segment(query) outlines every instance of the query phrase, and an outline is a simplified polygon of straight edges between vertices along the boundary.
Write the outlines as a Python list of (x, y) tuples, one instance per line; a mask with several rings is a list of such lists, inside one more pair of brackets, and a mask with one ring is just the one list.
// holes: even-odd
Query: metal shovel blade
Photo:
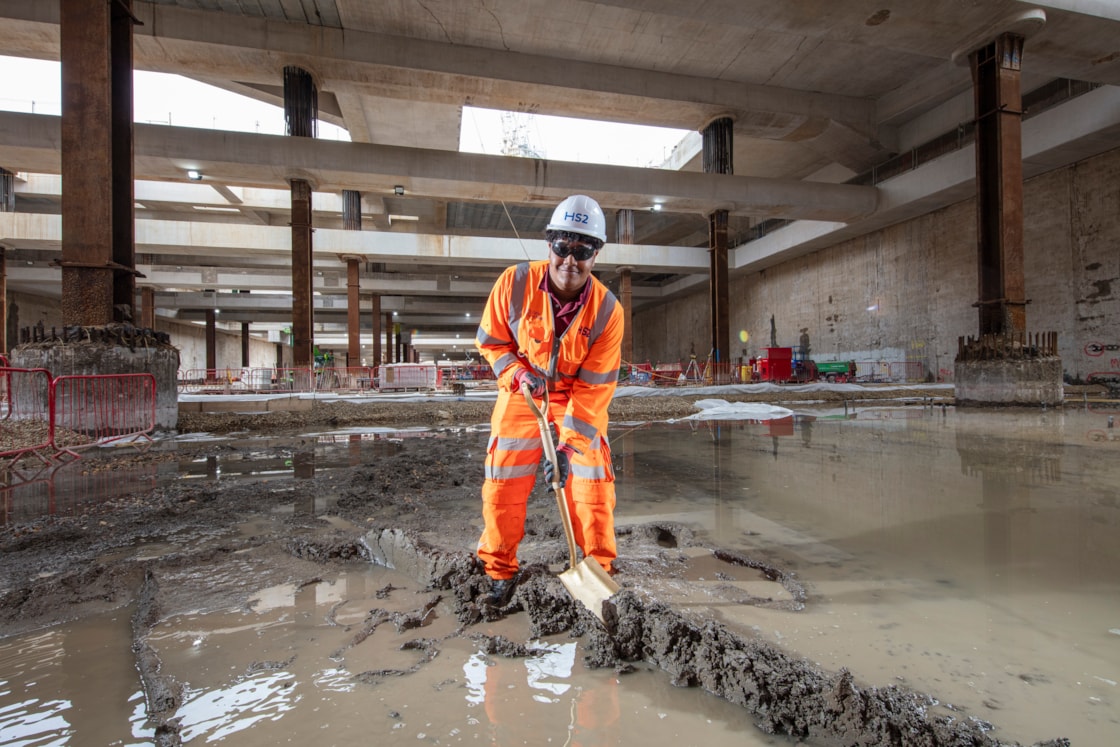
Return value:
[(559, 574), (559, 578), (571, 596), (589, 609), (600, 621), (605, 623), (602, 610), (602, 604), (620, 589), (619, 585), (612, 579), (599, 563), (592, 558), (585, 558), (582, 562)]

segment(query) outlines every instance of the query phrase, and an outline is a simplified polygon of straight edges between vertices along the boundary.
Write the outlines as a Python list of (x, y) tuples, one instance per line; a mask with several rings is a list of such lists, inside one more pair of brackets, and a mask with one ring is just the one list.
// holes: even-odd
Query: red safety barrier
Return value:
[[(146, 445), (151, 443), (150, 434), (156, 427), (156, 384), (153, 374), (137, 373), (133, 374), (84, 375), (59, 376), (52, 382), (50, 403), (53, 445), (56, 459), (65, 455), (77, 458), (79, 450), (128, 438)], [(84, 443), (60, 443), (61, 429), (77, 433), (89, 440)]]
[(50, 465), (49, 455), (53, 439), (53, 428), (50, 416), (50, 397), (51, 385), (50, 372), (45, 369), (31, 369), (0, 367), (0, 409), (2, 413), (0, 420), (0, 466), (10, 466), (29, 456), (37, 458), (41, 465)]
[(374, 388), (376, 381), (376, 369), (371, 367), (327, 367), (323, 368), (252, 368), (190, 369), (180, 370), (178, 377), (178, 392), (183, 393), (218, 394), (247, 393), (300, 393), (342, 391), (359, 391)]
[(856, 361), (856, 381), (862, 383), (866, 383), (887, 382), (891, 381), (890, 364), (885, 361)]
[(696, 387), (748, 383), (751, 378), (749, 367), (733, 362), (718, 363), (713, 361), (701, 361), (694, 358), (687, 363), (679, 362), (660, 362), (655, 365), (648, 362), (632, 364), (621, 380), (621, 384), (660, 386), (679, 386)]

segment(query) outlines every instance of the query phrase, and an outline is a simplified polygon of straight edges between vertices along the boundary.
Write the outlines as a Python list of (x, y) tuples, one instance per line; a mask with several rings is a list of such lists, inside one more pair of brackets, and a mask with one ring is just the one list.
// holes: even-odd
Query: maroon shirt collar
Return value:
[(554, 315), (556, 335), (560, 336), (566, 331), (575, 317), (589, 299), (591, 288), (591, 278), (587, 281), (579, 297), (573, 301), (563, 302), (554, 295), (549, 284), (549, 275), (546, 271), (539, 287), (547, 294), (551, 302)]

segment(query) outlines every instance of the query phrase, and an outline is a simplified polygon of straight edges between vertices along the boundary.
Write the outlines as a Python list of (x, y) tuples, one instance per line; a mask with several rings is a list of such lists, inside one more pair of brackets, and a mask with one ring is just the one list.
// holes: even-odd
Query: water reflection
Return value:
[[(425, 428), (403, 429), (380, 428), (364, 430), (245, 439), (242, 435), (235, 438), (250, 448), (194, 458), (189, 452), (176, 459), (179, 445), (195, 444), (198, 438), (171, 439), (157, 443), (148, 454), (112, 468), (89, 459), (79, 460), (31, 473), (0, 469), (0, 524), (31, 521), (44, 515), (73, 515), (88, 507), (141, 491), (148, 491), (181, 479), (214, 481), (281, 476), (310, 479), (323, 470), (342, 469), (399, 453), (403, 438), (448, 438), (449, 433)], [(302, 506), (305, 512), (313, 507)]]
[(529, 644), (534, 653), (523, 660), (494, 659), (480, 651), (471, 655), (462, 667), (467, 686), (467, 702), (473, 706), (483, 706), (487, 725), (486, 736), (496, 744), (510, 744), (522, 741), (525, 731), (526, 695), (538, 704), (559, 707), (559, 723), (566, 721), (566, 735), (564, 743), (576, 746), (615, 745), (625, 742), (620, 727), (619, 681), (616, 677), (598, 678), (592, 686), (573, 684), (578, 644), (534, 641)]
[(153, 733), (146, 723), (146, 703), (128, 653), (127, 624), (110, 616), (92, 618), (77, 626), (66, 626), (0, 641), (0, 744), (61, 747), (67, 745), (110, 744), (128, 747), (152, 744)]
[(196, 738), (206, 742), (217, 741), (250, 728), (264, 720), (277, 721), (286, 713), (294, 709), (301, 698), (296, 689), (294, 675), (286, 672), (259, 672), (219, 690), (187, 690), (179, 710), (182, 739), (188, 742)]

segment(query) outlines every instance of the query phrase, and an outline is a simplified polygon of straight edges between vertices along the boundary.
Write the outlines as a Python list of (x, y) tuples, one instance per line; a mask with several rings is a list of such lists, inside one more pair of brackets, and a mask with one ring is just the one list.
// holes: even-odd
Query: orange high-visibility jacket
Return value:
[(597, 434), (607, 434), (608, 407), (617, 386), (623, 331), (623, 310), (616, 298), (601, 282), (592, 276), (590, 296), (563, 335), (556, 336), (552, 305), (548, 294), (539, 289), (550, 264), (544, 260), (520, 264), (506, 269), (496, 282), (488, 299), (476, 337), (476, 347), (493, 368), (501, 390), (511, 389), (513, 374), (519, 366), (529, 368), (547, 379), (550, 391), (569, 400), (560, 429), (560, 443), (567, 443), (583, 454)]

